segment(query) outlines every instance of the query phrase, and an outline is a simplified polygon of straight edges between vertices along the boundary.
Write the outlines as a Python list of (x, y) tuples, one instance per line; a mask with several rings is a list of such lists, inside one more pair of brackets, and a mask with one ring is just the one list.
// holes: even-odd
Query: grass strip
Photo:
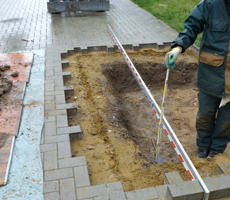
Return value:
[[(201, 0), (189, 0), (191, 1), (185, 0), (132, 0), (133, 2), (137, 4), (142, 8), (146, 10), (165, 23), (178, 32), (179, 32), (183, 31), (184, 27), (184, 22), (192, 10), (200, 1)], [(203, 33), (199, 34), (195, 42), (196, 46), (200, 46), (201, 38), (202, 38), (202, 34)]]

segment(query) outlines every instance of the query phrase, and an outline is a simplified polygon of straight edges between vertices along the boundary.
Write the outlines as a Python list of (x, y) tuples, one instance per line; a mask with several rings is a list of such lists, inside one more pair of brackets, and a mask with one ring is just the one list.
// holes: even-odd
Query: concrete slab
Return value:
[(178, 172), (171, 172), (169, 173), (165, 173), (164, 184), (174, 184), (183, 182), (183, 180)]
[(169, 200), (187, 200), (191, 199), (202, 200), (203, 198), (203, 190), (200, 185), (197, 181), (187, 181), (185, 182), (179, 183), (171, 185), (168, 185), (167, 196)]

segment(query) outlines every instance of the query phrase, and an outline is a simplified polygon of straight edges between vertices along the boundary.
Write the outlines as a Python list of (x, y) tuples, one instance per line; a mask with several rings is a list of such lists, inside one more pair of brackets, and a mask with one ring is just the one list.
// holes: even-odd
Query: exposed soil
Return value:
[(2, 96), (2, 95), (10, 90), (12, 86), (12, 81), (6, 78), (3, 73), (0, 73), (0, 96)]
[[(85, 55), (76, 54), (68, 58), (71, 67), (63, 71), (71, 71), (72, 80), (65, 81), (65, 85), (74, 85), (74, 95), (66, 95), (66, 103), (76, 102), (78, 110), (77, 114), (69, 116), (69, 126), (80, 125), (83, 132), (83, 139), (78, 141), (72, 141), (71, 144), (73, 156), (86, 156), (91, 184), (96, 185), (110, 182), (121, 181), (125, 191), (151, 187), (163, 184), (164, 176), (166, 172), (178, 171), (184, 180), (189, 180), (189, 177), (167, 137), (164, 133), (162, 134), (160, 154), (163, 158), (165, 163), (161, 165), (153, 165), (149, 157), (155, 155), (151, 139), (157, 140), (157, 133), (158, 121), (135, 80), (133, 76), (119, 52), (112, 53), (98, 52)], [(196, 139), (195, 120), (197, 109), (197, 95), (198, 91), (196, 87), (197, 59), (188, 54), (183, 54), (179, 58), (175, 69), (170, 70), (169, 80), (165, 108), (165, 115), (171, 126), (202, 177), (211, 176), (216, 176), (217, 163), (230, 163), (230, 147), (224, 153), (211, 160), (199, 159), (194, 156), (196, 149)], [(166, 70), (164, 64), (164, 56), (168, 49), (162, 50), (142, 50), (138, 52), (127, 52), (141, 76), (150, 90), (158, 105), (161, 105)]]

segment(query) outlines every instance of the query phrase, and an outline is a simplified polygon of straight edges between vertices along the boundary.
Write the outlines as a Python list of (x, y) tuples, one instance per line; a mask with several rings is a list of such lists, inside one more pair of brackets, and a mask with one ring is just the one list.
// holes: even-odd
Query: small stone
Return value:
[(84, 146), (89, 150), (94, 150), (96, 148), (94, 147), (90, 145), (89, 145)]
[(0, 65), (0, 71), (5, 71), (5, 67), (2, 65)]
[(10, 65), (6, 64), (4, 66), (5, 70), (10, 69)]
[(11, 74), (12, 77), (16, 77), (20, 74), (17, 72), (18, 71), (14, 72)]

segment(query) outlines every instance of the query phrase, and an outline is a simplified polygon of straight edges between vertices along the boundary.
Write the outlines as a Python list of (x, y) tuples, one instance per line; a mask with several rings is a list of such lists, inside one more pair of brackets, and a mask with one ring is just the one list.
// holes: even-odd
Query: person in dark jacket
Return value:
[(230, 8), (230, 4), (229, 0), (202, 0), (192, 11), (184, 23), (185, 28), (178, 36), (171, 46), (173, 50), (166, 54), (166, 67), (175, 68), (175, 62), (179, 54), (184, 52), (189, 46), (193, 44), (197, 37), (197, 35), (203, 31), (203, 35), (200, 47), (197, 83), (199, 90), (199, 108), (196, 119), (197, 139), (197, 143), (198, 149), (195, 155), (200, 158), (213, 157), (218, 154), (224, 152), (230, 139), (230, 59)]

